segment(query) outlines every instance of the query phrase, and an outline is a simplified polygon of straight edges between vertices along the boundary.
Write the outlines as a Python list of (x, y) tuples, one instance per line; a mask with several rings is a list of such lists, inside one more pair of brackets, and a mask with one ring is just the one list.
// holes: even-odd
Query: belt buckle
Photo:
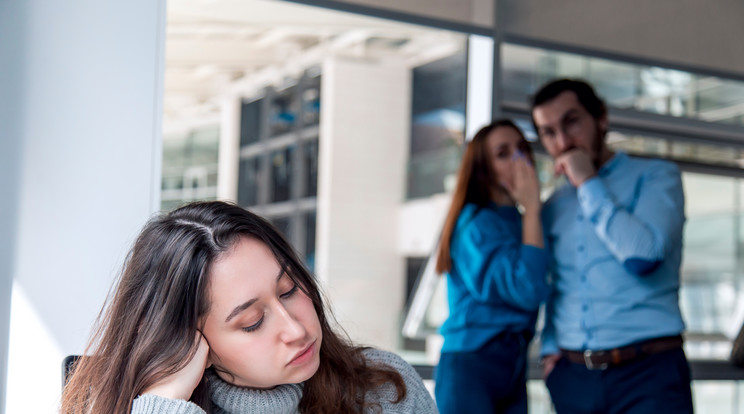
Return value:
[(599, 355), (604, 353), (604, 351), (593, 352), (593, 351), (588, 349), (583, 351), (584, 361), (587, 369), (592, 370), (604, 370), (608, 367), (609, 363), (595, 364), (593, 363), (591, 358), (593, 354)]

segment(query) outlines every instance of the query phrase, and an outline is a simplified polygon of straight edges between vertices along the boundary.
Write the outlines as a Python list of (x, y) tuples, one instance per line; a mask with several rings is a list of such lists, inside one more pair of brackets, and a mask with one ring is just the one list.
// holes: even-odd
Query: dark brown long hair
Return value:
[[(153, 384), (184, 367), (196, 353), (195, 336), (202, 320), (209, 310), (209, 277), (211, 264), (243, 237), (254, 238), (266, 244), (287, 273), (311, 299), (318, 316), (322, 331), (319, 368), (315, 375), (306, 381), (299, 409), (304, 413), (361, 412), (362, 408), (372, 404), (363, 399), (367, 391), (389, 383), (397, 389), (397, 402), (406, 397), (406, 387), (401, 375), (392, 368), (368, 365), (361, 352), (363, 348), (353, 346), (346, 337), (337, 333), (331, 328), (321, 293), (316, 281), (287, 242), (270, 223), (238, 206), (223, 202), (196, 202), (150, 220), (138, 237), (128, 257), (117, 285), (98, 318), (84, 358), (80, 358), (62, 395), (61, 412), (65, 414), (112, 413), (130, 414), (133, 399)], [(208, 393), (205, 375), (190, 399), (209, 413), (213, 410)]]
[(499, 119), (481, 128), (467, 145), (462, 158), (455, 187), (450, 205), (444, 224), (437, 251), (436, 272), (441, 274), (449, 271), (453, 265), (450, 253), (450, 245), (453, 233), (459, 216), (464, 206), (469, 203), (482, 207), (488, 205), (492, 199), (492, 190), (494, 183), (498, 183), (498, 177), (493, 169), (487, 144), (487, 137), (498, 128), (505, 127), (513, 128), (521, 137), (520, 149), (531, 159), (532, 155), (531, 149), (521, 131), (514, 122), (508, 119)]

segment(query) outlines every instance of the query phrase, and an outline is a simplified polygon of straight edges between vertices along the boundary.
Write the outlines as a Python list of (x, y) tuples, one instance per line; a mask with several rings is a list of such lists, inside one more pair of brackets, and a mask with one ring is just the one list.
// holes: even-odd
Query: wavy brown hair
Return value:
[(469, 203), (482, 207), (488, 205), (492, 199), (491, 191), (494, 183), (498, 183), (498, 178), (493, 170), (487, 145), (487, 138), (495, 130), (502, 127), (513, 128), (521, 137), (520, 149), (532, 161), (532, 151), (522, 132), (513, 121), (506, 119), (499, 119), (481, 128), (467, 145), (460, 164), (456, 184), (448, 212), (443, 227), (437, 251), (436, 272), (440, 274), (448, 272), (452, 266), (452, 261), (450, 253), (450, 243), (460, 214), (464, 206)]
[[(315, 375), (305, 382), (299, 408), (301, 413), (317, 413), (360, 412), (374, 403), (365, 401), (366, 392), (391, 383), (397, 391), (397, 403), (406, 397), (406, 387), (401, 375), (391, 367), (371, 365), (362, 355), (363, 348), (352, 345), (346, 337), (332, 330), (317, 282), (288, 243), (268, 221), (233, 204), (222, 202), (196, 202), (150, 220), (139, 235), (127, 259), (118, 282), (98, 318), (84, 357), (79, 359), (63, 392), (60, 412), (65, 414), (114, 413), (129, 414), (134, 399), (147, 388), (169, 375), (182, 369), (195, 354), (198, 342), (193, 341), (209, 308), (209, 288), (210, 266), (242, 237), (254, 238), (266, 244), (292, 280), (311, 298), (322, 329), (319, 367)], [(208, 391), (207, 376), (203, 377), (190, 399), (208, 413), (213, 411)]]

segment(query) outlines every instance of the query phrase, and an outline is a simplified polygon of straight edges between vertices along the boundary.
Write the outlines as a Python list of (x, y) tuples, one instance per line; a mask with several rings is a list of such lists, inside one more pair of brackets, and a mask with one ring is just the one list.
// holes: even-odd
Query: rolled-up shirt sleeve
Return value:
[(626, 270), (637, 275), (644, 275), (653, 271), (666, 257), (673, 239), (682, 237), (682, 230), (684, 222), (684, 198), (680, 174), (676, 166), (670, 163), (659, 163), (654, 168), (649, 170), (637, 184), (635, 190), (635, 202), (631, 210), (617, 202), (600, 177), (594, 177), (579, 187), (577, 191), (579, 203), (584, 213), (593, 225), (597, 235)]

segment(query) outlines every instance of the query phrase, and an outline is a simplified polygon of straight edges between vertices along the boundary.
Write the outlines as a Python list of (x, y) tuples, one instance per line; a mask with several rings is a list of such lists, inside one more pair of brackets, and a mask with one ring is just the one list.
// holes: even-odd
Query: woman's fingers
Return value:
[(191, 360), (180, 370), (163, 378), (144, 391), (143, 394), (153, 394), (167, 398), (187, 400), (191, 397), (193, 391), (200, 382), (206, 368), (211, 364), (209, 360), (209, 346), (203, 335), (198, 331), (195, 338), (198, 343), (196, 352)]
[(526, 208), (534, 208), (539, 206), (539, 184), (537, 179), (536, 172), (534, 168), (526, 157), (520, 157), (514, 160), (513, 171), (513, 190), (510, 192), (514, 200)]

